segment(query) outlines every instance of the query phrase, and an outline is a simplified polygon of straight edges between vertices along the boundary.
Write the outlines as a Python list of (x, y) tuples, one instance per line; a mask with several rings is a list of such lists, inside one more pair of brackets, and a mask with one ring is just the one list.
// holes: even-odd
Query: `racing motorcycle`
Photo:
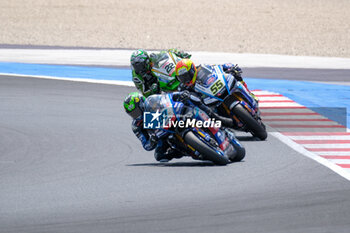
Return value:
[[(228, 129), (217, 127), (215, 122), (211, 122), (209, 116), (199, 108), (193, 105), (184, 105), (184, 103), (174, 101), (172, 97), (172, 93), (168, 94), (153, 95), (147, 98), (145, 102), (145, 113), (152, 113), (152, 120), (156, 118), (158, 125), (153, 125), (154, 133), (158, 138), (166, 141), (171, 148), (186, 156), (190, 156), (194, 159), (211, 161), (215, 164), (220, 165), (225, 165), (232, 161), (241, 161), (245, 156), (245, 149), (238, 141)], [(204, 126), (206, 121), (208, 127), (199, 127), (203, 124)], [(144, 123), (148, 120), (145, 114)], [(144, 128), (149, 128), (149, 125), (144, 125)], [(149, 122), (149, 124), (154, 124)]]
[(227, 117), (231, 117), (235, 123), (234, 129), (248, 132), (262, 140), (266, 140), (267, 136), (266, 128), (261, 119), (257, 101), (253, 98), (243, 84), (235, 79), (233, 75), (224, 73), (220, 66), (216, 65), (212, 66), (203, 65), (198, 68), (197, 81), (201, 79), (200, 85), (195, 85), (195, 90), (207, 96), (203, 100), (206, 105), (213, 108), (221, 115)]
[(181, 60), (181, 58), (177, 57), (176, 54), (170, 51), (166, 51), (168, 52), (160, 53), (155, 59), (155, 61), (151, 71), (157, 78), (159, 82), (161, 90), (165, 92), (169, 92), (176, 91), (178, 86), (180, 82), (177, 79), (175, 75), (175, 69), (177, 62)]

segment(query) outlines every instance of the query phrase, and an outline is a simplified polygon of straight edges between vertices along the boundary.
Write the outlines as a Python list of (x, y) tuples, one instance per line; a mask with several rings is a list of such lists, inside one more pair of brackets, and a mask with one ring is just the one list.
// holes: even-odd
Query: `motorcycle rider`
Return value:
[[(145, 107), (144, 105), (146, 98), (142, 95), (137, 92), (131, 92), (125, 99), (123, 104), (126, 112), (129, 115), (133, 118), (132, 124), (132, 128), (133, 132), (136, 136), (141, 142), (143, 147), (146, 151), (150, 151), (155, 149), (154, 156), (157, 161), (162, 162), (167, 162), (174, 158), (180, 158), (184, 156), (173, 149), (172, 149), (168, 143), (164, 140), (158, 138), (155, 131), (149, 129), (145, 129), (143, 123), (143, 114)], [(185, 102), (189, 100), (204, 111), (207, 112), (210, 117), (220, 120), (224, 126), (232, 127), (233, 123), (232, 119), (219, 116), (208, 107), (201, 102), (200, 98), (192, 94), (188, 91), (181, 92), (173, 92), (173, 101)], [(233, 134), (229, 136), (231, 140), (235, 139)]]
[(132, 71), (132, 79), (137, 89), (146, 97), (153, 94), (157, 94), (161, 93), (160, 86), (157, 78), (151, 71), (156, 62), (158, 57), (163, 53), (169, 52), (173, 52), (177, 56), (181, 58), (189, 58), (192, 56), (185, 52), (174, 49), (170, 49), (166, 51), (162, 51), (158, 53), (152, 53), (149, 55), (144, 49), (140, 49), (133, 52), (130, 58), (130, 60)]
[(180, 158), (183, 157), (179, 155), (166, 144), (162, 140), (158, 140), (156, 134), (150, 130), (144, 129), (143, 125), (143, 121), (144, 103), (146, 99), (145, 97), (137, 92), (132, 92), (125, 98), (124, 103), (124, 108), (127, 114), (133, 118), (132, 125), (132, 131), (141, 142), (143, 147), (146, 151), (150, 151), (156, 148), (155, 153), (154, 151), (154, 156), (156, 160), (162, 162), (166, 162), (176, 157)]
[[(175, 69), (176, 75), (178, 79), (181, 83), (180, 85), (180, 89), (186, 89), (191, 91), (195, 91), (194, 87), (197, 82), (199, 84), (204, 83), (205, 80), (198, 80), (197, 78), (197, 74), (200, 69), (204, 66), (205, 66), (210, 69), (211, 69), (212, 66), (208, 65), (199, 65), (197, 68), (191, 59), (183, 59), (177, 63)], [(241, 82), (255, 100), (258, 101), (258, 98), (248, 89), (247, 85), (243, 80), (242, 75), (241, 77), (242, 71), (241, 69), (237, 64), (235, 65), (231, 63), (226, 63), (222, 65), (220, 65), (224, 72), (228, 74), (232, 74), (235, 78), (236, 80)]]

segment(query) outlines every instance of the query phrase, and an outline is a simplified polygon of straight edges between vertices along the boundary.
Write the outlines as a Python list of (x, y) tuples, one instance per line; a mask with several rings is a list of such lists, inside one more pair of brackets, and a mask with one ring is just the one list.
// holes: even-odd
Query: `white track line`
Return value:
[(102, 84), (115, 85), (130, 86), (134, 87), (134, 83), (131, 81), (126, 81), (106, 80), (100, 80), (92, 79), (76, 78), (56, 77), (51, 76), (31, 75), (27, 75), (8, 73), (0, 73), (0, 75), (12, 76), (17, 77), (28, 77), (44, 79), (62, 80), (66, 81), (83, 82)]
[(320, 136), (316, 136), (318, 135), (312, 136), (287, 136), (290, 138), (294, 140), (350, 140), (350, 134), (348, 135), (338, 135)]
[(280, 96), (280, 94), (278, 93), (268, 91), (260, 90), (252, 90), (252, 91), (255, 95), (259, 97), (259, 95), (273, 95)]
[(319, 151), (321, 152), (313, 152), (316, 154), (321, 155), (319, 156), (328, 155), (343, 156), (350, 156), (350, 151), (337, 151), (333, 152), (329, 151), (323, 152)]
[(311, 148), (315, 149), (316, 148), (328, 149), (341, 148), (350, 148), (350, 144), (344, 143), (345, 144), (342, 143), (338, 144), (300, 144), (302, 145), (306, 148)]
[(281, 96), (273, 97), (267, 97), (261, 96), (263, 97), (258, 97), (259, 101), (267, 101), (271, 100), (275, 101), (288, 100), (292, 100), (287, 97), (282, 96), (281, 98)]
[(336, 164), (350, 164), (350, 159), (329, 159), (327, 160)]
[(279, 103), (278, 102), (274, 103), (259, 103), (259, 107), (298, 107), (303, 106), (295, 102), (283, 102)]
[[(106, 65), (129, 66), (130, 62), (129, 63), (130, 56), (134, 50), (91, 49), (0, 49), (0, 61), (7, 62), (39, 63), (52, 64), (88, 65)], [(243, 67), (270, 67), (293, 68), (339, 69), (350, 69), (350, 58), (322, 57), (300, 56), (275, 55), (269, 54), (250, 54), (230, 53), (208, 52), (201, 52), (189, 51), (192, 55), (192, 59), (198, 64), (221, 64), (229, 62), (240, 64)]]

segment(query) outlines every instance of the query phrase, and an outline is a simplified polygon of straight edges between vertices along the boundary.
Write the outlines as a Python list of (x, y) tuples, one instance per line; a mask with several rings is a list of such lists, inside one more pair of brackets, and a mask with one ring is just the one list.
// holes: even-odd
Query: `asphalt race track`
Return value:
[(244, 161), (222, 167), (185, 158), (165, 164), (156, 163), (151, 152), (145, 152), (130, 128), (131, 119), (123, 112), (122, 100), (133, 88), (108, 85), (28, 78), (6, 77), (0, 76), (0, 232), (27, 233), (54, 233), (155, 232), (304, 232), (350, 232), (350, 182), (325, 167), (299, 154), (272, 136), (263, 142), (255, 140), (247, 134), (239, 134), (242, 142), (248, 152)]

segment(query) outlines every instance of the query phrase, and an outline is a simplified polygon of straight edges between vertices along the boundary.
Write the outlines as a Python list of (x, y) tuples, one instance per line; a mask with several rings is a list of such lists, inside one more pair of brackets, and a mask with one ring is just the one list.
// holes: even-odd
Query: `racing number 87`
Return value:
[(218, 91), (222, 90), (220, 89), (225, 85), (220, 81), (222, 80), (219, 80), (211, 86), (210, 89), (213, 95), (216, 95)]

